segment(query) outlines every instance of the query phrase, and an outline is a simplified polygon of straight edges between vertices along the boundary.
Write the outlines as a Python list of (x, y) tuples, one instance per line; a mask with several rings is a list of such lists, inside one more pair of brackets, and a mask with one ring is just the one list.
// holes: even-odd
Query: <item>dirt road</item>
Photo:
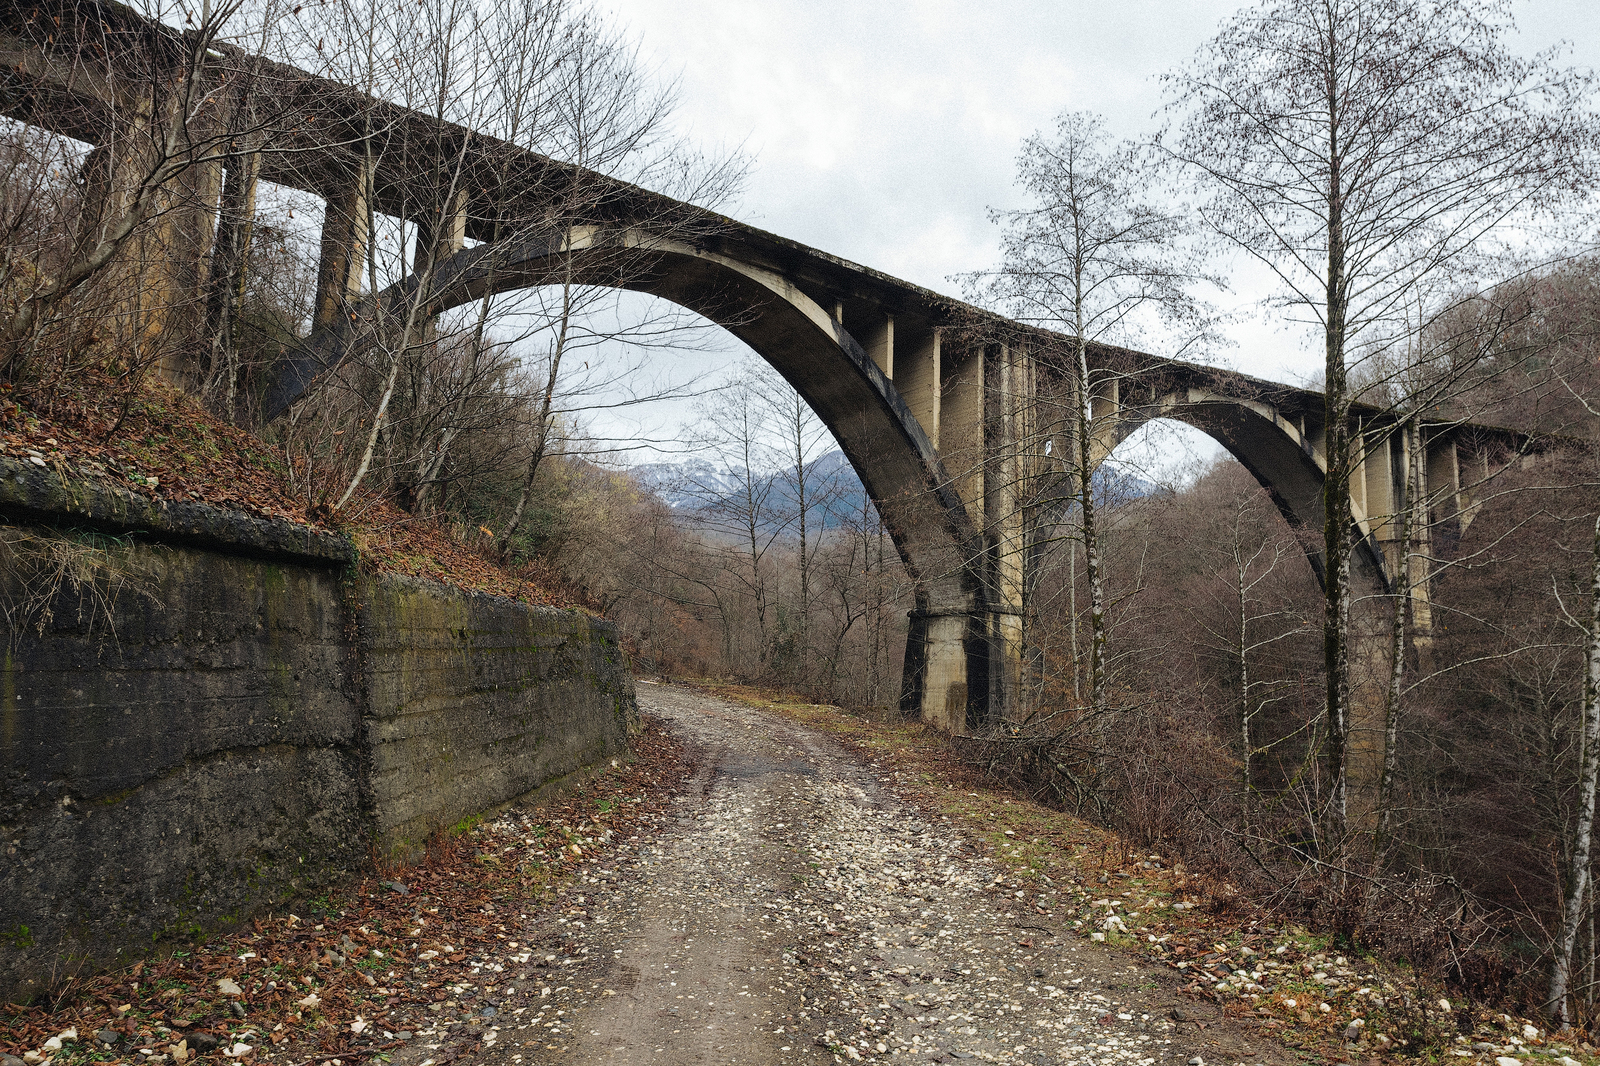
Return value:
[(786, 719), (674, 687), (640, 684), (640, 706), (669, 724), (698, 756), (698, 777), (654, 831), (621, 843), (568, 890), (557, 908), (527, 916), (503, 963), (504, 986), (487, 982), (494, 1007), (450, 1003), (469, 1017), (425, 1030), (395, 1058), (396, 1066), (461, 1059), (510, 1064), (834, 1063), (854, 1061), (1072, 1063), (1288, 1062), (1283, 1053), (1172, 991), (1167, 975), (1055, 929), (1035, 906), (1034, 890), (997, 881), (997, 870), (938, 820), (899, 802), (882, 787), (875, 771), (827, 740)]

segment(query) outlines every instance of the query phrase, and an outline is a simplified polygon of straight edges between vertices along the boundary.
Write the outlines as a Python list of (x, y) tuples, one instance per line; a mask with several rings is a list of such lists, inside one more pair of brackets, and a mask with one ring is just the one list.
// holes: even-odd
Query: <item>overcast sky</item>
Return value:
[[(982, 0), (600, 0), (639, 41), (647, 61), (681, 82), (680, 122), (697, 143), (743, 148), (754, 160), (747, 189), (733, 212), (744, 221), (936, 290), (960, 295), (949, 276), (993, 265), (997, 230), (987, 219), (987, 208), (1017, 205), (1013, 165), (1021, 141), (1066, 108), (1098, 110), (1117, 136), (1139, 137), (1157, 128), (1161, 74), (1193, 54), (1238, 3), (1209, 0)], [(1600, 4), (1593, 0), (1530, 0), (1517, 6), (1520, 40), (1514, 46), (1530, 52), (1569, 38), (1574, 64), (1600, 68)], [(1321, 361), (1299, 333), (1256, 321), (1238, 326), (1228, 362), (1241, 371), (1279, 380), (1303, 380)], [(1242, 277), (1242, 296), (1257, 295), (1248, 277)]]

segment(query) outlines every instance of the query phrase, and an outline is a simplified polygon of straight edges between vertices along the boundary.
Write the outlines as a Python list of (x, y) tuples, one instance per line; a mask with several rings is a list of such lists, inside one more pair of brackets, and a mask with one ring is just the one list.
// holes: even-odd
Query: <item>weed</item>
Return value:
[(0, 613), (9, 634), (9, 648), (14, 651), (21, 635), (30, 629), (41, 636), (55, 619), (57, 609), (65, 606), (64, 592), (76, 596), (75, 619), (89, 637), (103, 629), (116, 642), (115, 615), (119, 600), (127, 592), (142, 596), (159, 608), (152, 582), (129, 564), (125, 541), (97, 534), (71, 531), (28, 532), (14, 527), (0, 527), (0, 567), (10, 578), (0, 590)]
[(463, 836), (479, 826), (486, 819), (482, 813), (470, 815), (462, 819), (449, 828), (448, 832), (450, 836), (457, 837)]

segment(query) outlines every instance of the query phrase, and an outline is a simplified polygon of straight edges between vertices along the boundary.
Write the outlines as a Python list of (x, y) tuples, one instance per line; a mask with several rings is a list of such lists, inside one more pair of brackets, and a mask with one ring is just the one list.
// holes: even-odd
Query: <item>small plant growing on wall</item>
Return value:
[(159, 606), (152, 582), (133, 563), (124, 540), (86, 532), (29, 531), (11, 527), (0, 527), (0, 615), (6, 623), (9, 653), (24, 633), (31, 631), (40, 635), (55, 622), (58, 611), (71, 610), (76, 624), (89, 634), (104, 633), (115, 644), (115, 613), (118, 602), (128, 594), (144, 597)]

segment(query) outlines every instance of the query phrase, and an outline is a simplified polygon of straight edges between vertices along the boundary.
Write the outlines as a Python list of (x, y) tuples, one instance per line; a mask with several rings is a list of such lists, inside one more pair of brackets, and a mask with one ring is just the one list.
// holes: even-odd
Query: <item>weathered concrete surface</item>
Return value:
[(355, 550), (347, 539), (279, 519), (262, 518), (193, 502), (158, 500), (109, 483), (64, 479), (45, 467), (0, 456), (0, 515), (7, 523), (41, 522), (116, 534), (134, 532), (165, 544), (198, 547), (262, 559), (286, 560), (328, 566), (342, 566), (354, 562)]
[(610, 625), (590, 618), (414, 580), (359, 575), (340, 539), (190, 505), (179, 523), (162, 526), (163, 509), (148, 500), (1, 470), (0, 519), (20, 517), (26, 525), (0, 525), (0, 600), (6, 624), (0, 658), (0, 996), (23, 997), (76, 969), (102, 967), (241, 921), (252, 913), (313, 891), (366, 864), (373, 849), (407, 852), (437, 830), (550, 785), (623, 751), (635, 713), (632, 683)]
[(53, 561), (79, 568), (79, 589), (67, 582), (50, 601), (51, 617), (18, 618), (8, 633), (0, 684), (0, 822), (5, 858), (0, 869), (0, 991), (15, 995), (86, 965), (98, 966), (223, 925), (354, 869), (365, 860), (358, 700), (349, 687), (338, 572), (157, 545), (98, 545), (33, 527), (11, 528), (4, 548), (3, 593), (11, 609), (53, 576)]
[(389, 852), (411, 853), (433, 832), (468, 816), (559, 783), (564, 777), (602, 762), (621, 750), (637, 718), (632, 681), (610, 624), (576, 613), (529, 607), (501, 598), (442, 589), (429, 582), (392, 578), (362, 587), (361, 630), (369, 699), (366, 724), (376, 825), (380, 843)]

